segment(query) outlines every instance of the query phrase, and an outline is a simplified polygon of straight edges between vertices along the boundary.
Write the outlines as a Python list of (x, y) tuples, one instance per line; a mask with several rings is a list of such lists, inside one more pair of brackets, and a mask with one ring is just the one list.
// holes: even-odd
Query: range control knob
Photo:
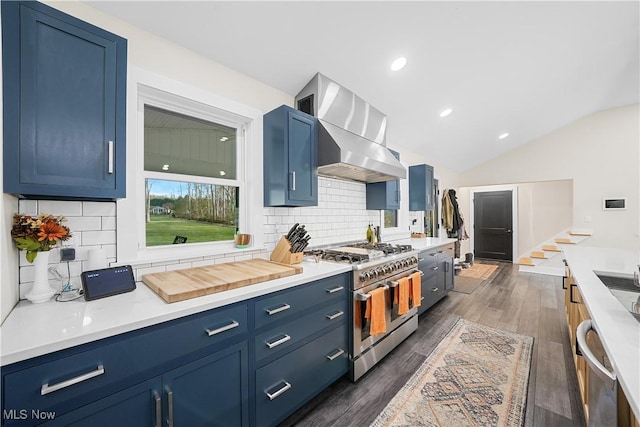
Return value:
[(364, 282), (364, 281), (368, 280), (368, 277), (366, 272), (361, 272), (359, 276), (359, 280), (360, 282)]

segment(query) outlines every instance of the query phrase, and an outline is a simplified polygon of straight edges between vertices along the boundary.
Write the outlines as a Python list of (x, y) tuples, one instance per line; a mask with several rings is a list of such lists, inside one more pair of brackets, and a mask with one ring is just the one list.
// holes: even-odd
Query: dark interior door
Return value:
[(478, 258), (483, 258), (512, 261), (513, 244), (512, 219), (512, 191), (495, 191), (493, 192), (485, 192), (475, 193), (474, 200), (474, 255)]

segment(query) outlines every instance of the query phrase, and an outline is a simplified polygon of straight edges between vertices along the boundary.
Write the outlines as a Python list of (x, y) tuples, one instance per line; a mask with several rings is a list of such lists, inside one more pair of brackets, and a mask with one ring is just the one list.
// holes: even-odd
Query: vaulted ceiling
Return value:
[[(640, 49), (639, 1), (614, 2), (534, 2), (512, 1), (506, 2), (358, 1), (301, 1), (295, 2), (209, 1), (91, 1), (87, 4), (192, 50), (293, 96), (319, 71), (349, 89), (388, 115), (387, 143), (423, 154), (425, 158), (459, 173), (596, 111), (639, 103)], [(395, 73), (388, 67), (399, 56), (407, 57), (407, 66)], [(452, 114), (443, 118), (439, 114), (446, 108), (453, 108)], [(510, 135), (501, 140), (497, 137), (505, 132)]]

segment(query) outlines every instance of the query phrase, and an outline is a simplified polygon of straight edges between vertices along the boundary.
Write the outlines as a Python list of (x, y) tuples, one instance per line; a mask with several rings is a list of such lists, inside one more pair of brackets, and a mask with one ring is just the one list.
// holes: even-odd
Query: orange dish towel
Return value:
[(381, 334), (386, 332), (385, 288), (378, 288), (369, 292), (370, 297), (367, 301), (365, 316), (365, 318), (371, 318), (370, 331), (370, 335), (373, 336)]
[(410, 276), (411, 286), (411, 296), (413, 307), (421, 306), (421, 272), (415, 272)]
[(406, 314), (409, 310), (409, 278), (405, 277), (398, 280), (399, 283), (397, 288), (398, 296), (398, 315)]

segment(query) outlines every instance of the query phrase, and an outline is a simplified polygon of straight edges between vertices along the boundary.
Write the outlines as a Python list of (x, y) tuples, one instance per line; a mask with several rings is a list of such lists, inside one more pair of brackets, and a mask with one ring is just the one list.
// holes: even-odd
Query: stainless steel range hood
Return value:
[(297, 108), (318, 118), (319, 123), (318, 144), (318, 174), (326, 176), (371, 183), (402, 179), (406, 179), (406, 169), (392, 154), (386, 147), (386, 116), (352, 92), (318, 72), (314, 77), (295, 98)]

